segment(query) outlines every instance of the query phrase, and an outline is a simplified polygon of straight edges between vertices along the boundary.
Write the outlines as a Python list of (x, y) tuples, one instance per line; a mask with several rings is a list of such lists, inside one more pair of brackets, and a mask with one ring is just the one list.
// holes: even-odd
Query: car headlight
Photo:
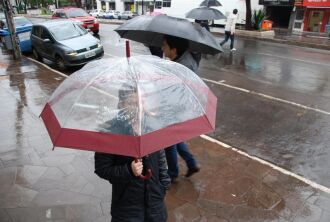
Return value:
[(78, 54), (76, 51), (74, 51), (69, 53), (66, 55), (73, 56), (74, 56)]
[(94, 19), (94, 23), (98, 23), (98, 19)]
[(99, 42), (97, 45), (98, 48), (101, 48), (102, 46)]

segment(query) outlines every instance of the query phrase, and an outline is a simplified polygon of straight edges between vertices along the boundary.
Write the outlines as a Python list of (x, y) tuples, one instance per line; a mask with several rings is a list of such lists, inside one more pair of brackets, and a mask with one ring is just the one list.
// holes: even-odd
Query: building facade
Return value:
[(273, 27), (284, 28), (289, 28), (291, 14), (293, 10), (294, 6), (294, 0), (259, 0), (259, 4), (264, 6), (266, 11), (267, 19), (273, 21)]
[(149, 9), (149, 8), (155, 4), (155, 0), (96, 0), (97, 10), (110, 11), (108, 10), (125, 11), (129, 11), (136, 12), (141, 15), (141, 14), (145, 14)]
[(330, 0), (295, 0), (295, 7), (293, 11), (294, 18), (293, 22), (292, 31), (295, 32), (308, 32), (321, 33), (326, 32), (326, 27), (330, 27)]
[(305, 31), (316, 32), (325, 32), (326, 25), (330, 25), (330, 0), (304, 0), (303, 3), (303, 7), (306, 7), (305, 11), (304, 22), (304, 26), (303, 30)]

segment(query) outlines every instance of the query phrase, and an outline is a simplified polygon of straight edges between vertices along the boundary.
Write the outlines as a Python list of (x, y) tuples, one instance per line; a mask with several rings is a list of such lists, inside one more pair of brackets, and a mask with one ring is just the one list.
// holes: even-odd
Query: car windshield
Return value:
[(49, 28), (49, 30), (52, 34), (56, 40), (60, 41), (69, 39), (73, 38), (87, 34), (87, 32), (84, 28), (77, 24), (73, 23), (69, 23), (63, 24), (62, 22), (62, 24), (55, 26)]
[[(30, 21), (27, 19), (23, 17), (14, 17), (14, 21), (15, 27), (22, 26), (24, 26), (28, 24), (32, 24), (31, 21)], [(4, 25), (3, 28), (7, 28), (7, 24), (6, 19), (2, 19), (3, 25)]]
[(69, 18), (80, 17), (84, 17), (89, 16), (89, 14), (83, 10), (81, 9), (75, 9), (73, 10), (69, 10), (67, 13), (67, 14)]

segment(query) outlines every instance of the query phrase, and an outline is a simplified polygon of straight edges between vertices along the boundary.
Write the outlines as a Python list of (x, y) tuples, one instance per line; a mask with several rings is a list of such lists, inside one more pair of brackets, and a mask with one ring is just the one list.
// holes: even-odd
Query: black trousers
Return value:
[(220, 44), (221, 46), (227, 42), (230, 37), (231, 42), (230, 45), (230, 49), (233, 49), (234, 43), (234, 34), (232, 34), (232, 36), (230, 31), (225, 31), (225, 38)]

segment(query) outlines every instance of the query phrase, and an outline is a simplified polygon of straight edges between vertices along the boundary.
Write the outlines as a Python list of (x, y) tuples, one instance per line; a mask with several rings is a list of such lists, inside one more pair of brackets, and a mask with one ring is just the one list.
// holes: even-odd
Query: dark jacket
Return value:
[[(201, 56), (201, 54), (200, 53), (195, 55), (194, 53), (194, 55), (188, 51), (186, 51), (179, 57), (173, 61), (181, 64), (185, 66), (194, 72), (197, 73), (197, 71), (199, 64)], [(198, 57), (199, 55), (199, 59)]]
[(143, 158), (144, 171), (149, 167), (152, 171), (152, 177), (148, 180), (143, 180), (138, 177), (135, 177), (131, 169), (131, 162), (135, 159), (131, 157), (99, 153), (95, 153), (95, 173), (102, 178), (109, 181), (112, 185), (112, 197), (111, 210), (112, 222), (165, 222), (167, 219), (167, 212), (164, 200), (165, 194), (170, 185), (170, 179), (167, 173), (167, 166), (164, 149)]

